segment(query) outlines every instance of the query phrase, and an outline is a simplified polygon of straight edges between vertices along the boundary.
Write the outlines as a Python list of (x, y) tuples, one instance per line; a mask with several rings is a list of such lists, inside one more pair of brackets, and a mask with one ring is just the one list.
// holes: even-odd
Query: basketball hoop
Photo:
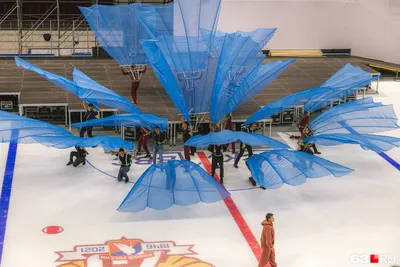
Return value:
[(140, 82), (140, 80), (142, 76), (142, 74), (146, 72), (147, 68), (148, 67), (144, 64), (137, 64), (133, 65), (120, 65), (122, 72), (125, 75), (129, 75), (133, 82)]

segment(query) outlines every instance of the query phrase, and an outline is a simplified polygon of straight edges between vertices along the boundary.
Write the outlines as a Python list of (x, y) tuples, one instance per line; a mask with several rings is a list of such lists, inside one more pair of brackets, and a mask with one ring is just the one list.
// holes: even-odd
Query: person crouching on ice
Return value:
[(223, 152), (224, 148), (226, 151), (226, 146), (224, 145), (210, 145), (208, 148), (208, 149), (212, 154), (212, 167), (211, 176), (213, 176), (214, 178), (215, 171), (217, 167), (218, 165), (220, 169), (220, 183), (223, 184), (224, 170), (223, 162), (224, 162)]
[[(125, 183), (127, 183), (129, 182), (129, 178), (127, 174), (130, 170), (130, 167), (132, 163), (132, 159), (132, 155), (126, 153), (124, 149), (120, 147), (118, 155), (118, 159), (120, 163), (120, 167), (118, 175), (118, 178), (117, 178), (119, 182), (122, 181), (123, 178), (125, 178)], [(137, 159), (136, 158), (136, 156), (133, 156), (133, 158)], [(134, 154), (136, 151), (135, 149)]]
[[(86, 164), (85, 157), (89, 154), (85, 148), (83, 147), (81, 147), (75, 146), (76, 151), (74, 151), (70, 152), (70, 159), (68, 163), (66, 165), (68, 166), (72, 164), (75, 168), (76, 167), (82, 163), (82, 165), (84, 165)], [(75, 161), (74, 162), (73, 158), (76, 157)]]

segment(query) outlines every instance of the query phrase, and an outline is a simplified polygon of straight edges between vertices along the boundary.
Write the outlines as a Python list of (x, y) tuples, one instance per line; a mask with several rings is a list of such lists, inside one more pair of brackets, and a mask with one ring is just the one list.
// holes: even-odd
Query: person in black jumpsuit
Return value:
[(223, 152), (224, 148), (226, 151), (226, 145), (210, 145), (208, 148), (208, 149), (212, 154), (212, 165), (211, 176), (213, 176), (214, 178), (215, 171), (217, 167), (218, 165), (220, 169), (220, 183), (223, 184), (224, 171), (223, 162), (224, 161)]
[[(240, 142), (240, 152), (236, 158), (234, 165), (235, 168), (238, 168), (238, 164), (240, 160), (244, 153), (245, 149), (247, 149), (249, 159), (252, 155), (253, 156), (252, 146), (250, 145), (242, 144), (244, 143)], [(257, 125), (255, 122), (248, 127), (244, 128), (242, 131), (249, 133), (254, 133), (257, 127)]]
[(130, 170), (130, 167), (132, 163), (132, 157), (129, 153), (128, 155), (123, 148), (120, 148), (119, 151), (118, 155), (118, 159), (120, 163), (120, 167), (117, 179), (118, 179), (119, 182), (123, 180), (124, 177), (125, 179), (125, 183), (127, 183), (129, 182), (129, 178), (127, 174)]
[[(81, 147), (75, 146), (76, 151), (72, 151), (70, 154), (70, 159), (68, 163), (66, 165), (68, 166), (72, 164), (75, 168), (76, 167), (82, 163), (82, 165), (85, 165), (85, 157), (89, 154), (84, 147)], [(74, 162), (73, 158), (76, 157), (75, 161)]]
[[(94, 110), (93, 104), (89, 104), (87, 108), (84, 102), (83, 104), (86, 111), (86, 112), (83, 119), (84, 121), (88, 121), (94, 119), (96, 119), (96, 117), (98, 114), (98, 112)], [(87, 132), (88, 137), (93, 137), (92, 134), (92, 132), (93, 126), (88, 126), (86, 127), (82, 127), (80, 130), (80, 136), (81, 138), (84, 137), (85, 132)]]

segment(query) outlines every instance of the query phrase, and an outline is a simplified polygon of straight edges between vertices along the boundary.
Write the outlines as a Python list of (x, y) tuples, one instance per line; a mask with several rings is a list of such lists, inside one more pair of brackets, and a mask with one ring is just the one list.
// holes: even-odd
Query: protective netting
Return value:
[(238, 140), (248, 145), (261, 146), (267, 146), (272, 148), (289, 149), (290, 147), (283, 143), (269, 137), (258, 134), (236, 131), (225, 130), (218, 132), (211, 132), (206, 135), (197, 135), (192, 137), (187, 141), (185, 143), (186, 146), (189, 146), (203, 148), (207, 147), (210, 145), (220, 145), (227, 144), (238, 141)]
[(99, 84), (79, 70), (75, 68), (74, 71), (74, 78), (83, 86), (80, 86), (76, 83), (59, 75), (46, 71), (18, 57), (15, 57), (16, 65), (35, 72), (52, 83), (75, 95), (84, 101), (92, 104), (97, 107), (101, 104), (113, 108), (127, 112), (134, 113), (140, 113), (141, 111), (127, 99), (119, 95), (113, 91)]
[(247, 160), (247, 163), (251, 172), (252, 176), (260, 186), (271, 189), (275, 189), (280, 187), (284, 184), (295, 186), (305, 183), (308, 178), (319, 178), (332, 175), (336, 177), (340, 177), (351, 173), (353, 170), (344, 166), (332, 162), (303, 152), (287, 150), (271, 150), (273, 151), (266, 152), (256, 155), (254, 155)]
[[(261, 50), (273, 36), (277, 29), (260, 29), (250, 32), (223, 33), (216, 30), (220, 5), (220, 1), (197, 0), (193, 1), (179, 0), (171, 4), (143, 9), (138, 12), (139, 18), (153, 40), (143, 40), (142, 44), (150, 63), (164, 88), (182, 115), (189, 121), (189, 113), (197, 113), (210, 112), (211, 121), (218, 122), (227, 114), (235, 110), (248, 101), (267, 86), (284, 70), (293, 62), (292, 60), (272, 62), (261, 64), (265, 58)], [(170, 24), (167, 18), (174, 13), (174, 25)]]
[[(113, 6), (105, 5), (94, 5), (90, 7), (79, 7), (86, 20), (87, 20), (96, 38), (100, 44), (107, 52), (113, 58), (121, 65), (147, 64), (147, 58), (139, 41), (142, 39), (149, 39), (149, 37), (139, 20), (137, 14), (138, 10), (145, 9), (147, 5), (138, 3), (127, 5), (117, 5)], [(172, 22), (173, 16), (168, 19)]]
[(370, 73), (362, 70), (359, 66), (353, 66), (349, 63), (348, 63), (343, 67), (329, 79), (325, 83), (320, 86), (323, 87), (333, 88), (324, 94), (320, 94), (313, 97), (304, 105), (304, 109), (310, 112), (313, 112), (329, 105), (334, 102), (342, 100), (347, 97), (354, 94), (362, 87), (367, 85), (373, 81), (379, 79), (379, 76), (372, 77)]
[(195, 163), (186, 160), (180, 161), (175, 160), (150, 166), (141, 176), (123, 201), (117, 211), (128, 212), (134, 212), (143, 210), (148, 207), (153, 209), (160, 210), (166, 209), (174, 205), (186, 206), (195, 204), (199, 202), (212, 203), (222, 200), (230, 196), (230, 193), (224, 188), (202, 168)]
[(62, 149), (78, 146), (83, 147), (92, 147), (101, 146), (106, 150), (111, 150), (123, 147), (124, 148), (132, 150), (133, 148), (133, 143), (124, 140), (119, 137), (99, 136), (91, 138), (80, 138), (72, 135), (71, 133), (60, 127), (49, 123), (17, 115), (4, 111), (0, 111), (0, 142), (16, 142), (25, 144), (38, 143), (48, 147), (52, 147)]
[(334, 134), (323, 134), (307, 138), (304, 142), (317, 144), (327, 146), (333, 146), (347, 144), (357, 144), (361, 146), (365, 150), (370, 150), (374, 151), (378, 153), (384, 152), (400, 146), (400, 138), (388, 136), (368, 134), (340, 133)]
[(397, 123), (398, 119), (393, 109), (393, 105), (384, 105), (381, 103), (375, 103), (373, 98), (366, 98), (339, 105), (324, 112), (312, 121), (309, 126), (315, 134), (351, 133), (355, 132), (363, 134), (366, 133), (376, 133), (390, 130), (399, 129), (400, 127)]
[(99, 126), (134, 126), (138, 127), (142, 126), (148, 129), (153, 130), (157, 125), (160, 129), (164, 131), (168, 130), (168, 120), (165, 118), (161, 118), (151, 114), (139, 113), (141, 114), (122, 114), (114, 115), (104, 118), (94, 120), (90, 120), (85, 122), (77, 123), (70, 125), (74, 127)]

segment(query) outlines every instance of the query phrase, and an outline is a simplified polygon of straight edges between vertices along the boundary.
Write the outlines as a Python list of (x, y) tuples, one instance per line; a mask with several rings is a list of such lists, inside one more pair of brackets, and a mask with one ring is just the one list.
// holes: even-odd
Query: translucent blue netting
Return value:
[[(79, 7), (79, 8), (86, 19), (100, 44), (107, 52), (112, 57), (121, 65), (147, 64), (147, 58), (139, 41), (142, 39), (149, 39), (147, 32), (139, 21), (137, 14), (138, 10), (148, 8), (148, 5), (137, 3), (134, 4), (109, 6), (95, 5), (88, 7)], [(169, 20), (173, 21), (173, 16)]]
[(133, 149), (133, 143), (125, 141), (119, 137), (99, 136), (92, 138), (81, 138), (73, 136), (71, 133), (60, 127), (52, 124), (20, 116), (4, 111), (0, 111), (0, 142), (15, 142), (27, 144), (34, 143), (39, 143), (43, 145), (62, 149), (76, 146), (89, 147), (102, 146), (107, 150), (111, 150), (122, 147), (129, 149)]
[(324, 83), (321, 87), (329, 87), (333, 89), (325, 94), (315, 96), (309, 101), (304, 105), (304, 109), (310, 112), (313, 112), (329, 105), (333, 102), (341, 100), (357, 92), (357, 90), (375, 80), (379, 79), (379, 76), (371, 77), (371, 74), (363, 70), (357, 66), (353, 66), (349, 62), (334, 75)]
[(100, 103), (106, 106), (130, 113), (141, 113), (140, 109), (136, 107), (133, 103), (126, 98), (107, 88), (98, 83), (77, 68), (74, 68), (73, 75), (74, 82), (78, 85), (83, 89), (80, 93), (78, 97), (82, 99), (91, 103), (96, 102)]
[(102, 104), (109, 107), (132, 113), (136, 112), (140, 113), (141, 111), (128, 100), (111, 90), (104, 87), (92, 80), (78, 69), (74, 69), (74, 80), (75, 78), (86, 87), (81, 87), (76, 83), (59, 75), (46, 71), (18, 57), (15, 57), (16, 65), (35, 72), (52, 83), (75, 95), (86, 102), (91, 103), (97, 107)]
[(333, 89), (330, 88), (313, 88), (295, 93), (282, 98), (268, 105), (263, 107), (245, 121), (244, 125), (247, 125), (256, 122), (265, 118), (270, 117), (274, 115), (303, 104), (310, 100), (311, 97), (320, 94), (324, 94), (328, 91)]
[(400, 128), (397, 124), (397, 118), (392, 105), (384, 105), (381, 103), (374, 103), (373, 98), (366, 98), (339, 105), (326, 111), (320, 115), (310, 123), (310, 127), (315, 134), (351, 133), (355, 131), (358, 133), (376, 133)]
[(11, 113), (3, 111), (0, 111), (0, 137), (3, 142), (7, 142), (13, 138), (21, 138), (33, 135), (37, 136), (38, 135), (70, 135), (70, 132), (64, 129), (52, 124), (24, 117)]
[(166, 131), (168, 130), (168, 120), (164, 118), (160, 118), (151, 114), (146, 114), (142, 113), (140, 114), (120, 114), (111, 116), (104, 118), (94, 120), (90, 120), (85, 122), (77, 123), (70, 125), (74, 127), (97, 126), (135, 126), (137, 127), (142, 126), (148, 129), (154, 129), (157, 125), (161, 130)]
[(323, 134), (311, 137), (303, 141), (305, 142), (317, 144), (327, 146), (333, 146), (345, 144), (357, 144), (361, 146), (365, 150), (370, 150), (374, 151), (378, 153), (384, 152), (392, 149), (396, 147), (400, 147), (400, 138), (393, 137), (389, 136), (376, 135), (368, 134), (355, 134), (353, 133), (349, 134), (339, 133), (334, 134)]
[(303, 152), (286, 150), (275, 150), (268, 152), (266, 152), (250, 157), (247, 162), (253, 178), (256, 180), (259, 185), (266, 188), (275, 189), (280, 187), (284, 184), (295, 186), (305, 183), (308, 178), (319, 178), (332, 175), (336, 177), (340, 177), (351, 173), (353, 170), (341, 165), (332, 162)]
[[(154, 40), (143, 41), (143, 46), (152, 66), (164, 87), (180, 112), (188, 119), (188, 113), (202, 113), (211, 110), (211, 120), (217, 122), (225, 115), (233, 111), (256, 95), (277, 77), (292, 61), (274, 62), (261, 65), (265, 57), (261, 50), (273, 36), (277, 29), (260, 29), (250, 32), (223, 33), (215, 30), (219, 11), (219, 1), (196, 0), (194, 5), (192, 1), (180, 0), (167, 5), (151, 8), (138, 12), (140, 19)], [(170, 16), (175, 8), (173, 30), (165, 17)]]
[(230, 193), (224, 188), (202, 168), (196, 164), (186, 160), (180, 161), (175, 160), (150, 166), (141, 176), (123, 201), (117, 211), (126, 212), (134, 212), (143, 210), (148, 207), (153, 209), (160, 210), (166, 209), (174, 205), (192, 205), (199, 202), (212, 203), (222, 200), (230, 196)]
[(150, 38), (156, 38), (159, 36), (177, 36), (198, 37), (202, 35), (201, 30), (216, 32), (221, 3), (221, 0), (178, 0), (168, 4), (157, 6), (146, 6), (138, 11), (138, 15)]
[(212, 132), (206, 135), (197, 135), (190, 138), (185, 144), (186, 146), (190, 146), (202, 148), (208, 147), (210, 145), (219, 145), (228, 144), (239, 140), (245, 144), (249, 145), (260, 146), (265, 145), (269, 147), (274, 148), (288, 149), (291, 148), (287, 145), (269, 137), (258, 134), (249, 133), (236, 131), (224, 130), (220, 132)]
[(100, 146), (109, 151), (121, 148), (124, 148), (132, 151), (134, 147), (133, 142), (126, 141), (119, 137), (101, 136), (97, 136), (90, 138), (82, 138), (71, 135), (65, 136), (33, 136), (33, 135), (18, 139), (16, 138), (10, 140), (10, 141), (25, 144), (39, 143), (47, 147), (51, 147), (59, 149), (65, 149), (77, 146), (82, 147), (95, 147)]

